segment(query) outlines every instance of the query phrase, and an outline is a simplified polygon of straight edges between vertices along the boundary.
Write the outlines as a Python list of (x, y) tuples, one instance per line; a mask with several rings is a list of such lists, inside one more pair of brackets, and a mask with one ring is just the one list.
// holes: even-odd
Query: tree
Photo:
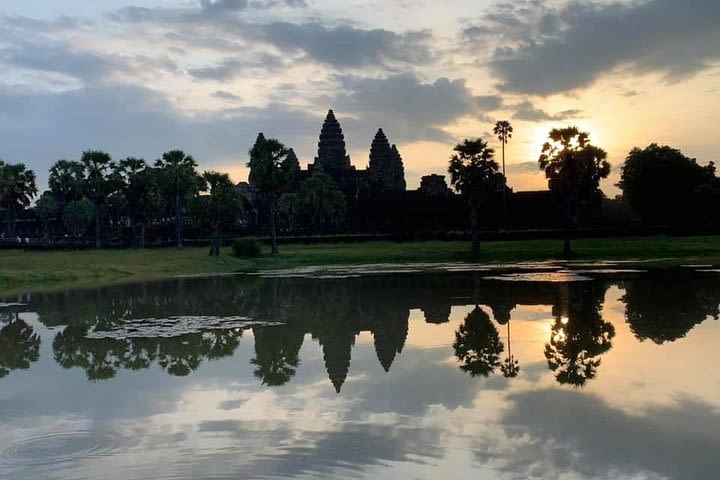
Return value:
[(551, 328), (550, 342), (545, 345), (544, 353), (549, 367), (555, 374), (556, 381), (561, 384), (568, 384), (578, 387), (584, 386), (588, 380), (595, 378), (601, 362), (600, 356), (610, 350), (615, 333), (614, 325), (602, 319), (601, 311), (607, 286), (593, 282), (571, 282), (561, 288), (562, 295), (557, 304), (553, 306), (554, 322)]
[(652, 144), (644, 149), (635, 148), (630, 151), (622, 168), (621, 179), (617, 186), (622, 189), (624, 199), (628, 201), (634, 210), (648, 223), (677, 225), (695, 221), (707, 221), (709, 214), (718, 208), (717, 202), (714, 209), (706, 202), (705, 194), (714, 192), (716, 199), (720, 189), (720, 181), (715, 175), (715, 165), (711, 162), (706, 166), (699, 165), (695, 159), (687, 157), (679, 150), (666, 146)]
[(133, 233), (133, 246), (142, 249), (145, 243), (146, 226), (159, 212), (163, 204), (163, 198), (157, 177), (157, 171), (147, 166), (144, 160), (131, 157), (120, 161), (119, 172), (123, 179), (122, 193), (124, 197)]
[(255, 357), (249, 362), (255, 366), (254, 375), (263, 385), (272, 386), (281, 386), (285, 384), (295, 375), (300, 362), (298, 355), (304, 339), (304, 332), (296, 327), (283, 326), (259, 327), (253, 327), (253, 335), (255, 339)]
[(31, 363), (37, 362), (40, 356), (40, 346), (41, 342), (40, 338), (34, 331), (33, 327), (17, 317), (16, 313), (13, 319), (0, 330), (0, 378), (7, 376), (12, 370), (21, 369), (25, 370), (30, 368)]
[(550, 141), (545, 143), (538, 161), (540, 169), (544, 171), (551, 191), (559, 198), (563, 206), (564, 230), (564, 242), (563, 253), (566, 258), (571, 255), (570, 234), (577, 227), (583, 210), (602, 199), (599, 187), (600, 180), (609, 176), (610, 168), (606, 152), (600, 148), (590, 144), (589, 133), (579, 131), (575, 126), (551, 130), (549, 137)]
[(220, 237), (223, 230), (232, 226), (238, 219), (242, 206), (242, 201), (232, 182), (227, 174), (211, 171), (205, 171), (201, 177), (204, 184), (202, 188), (207, 194), (194, 199), (193, 212), (200, 220), (211, 229), (211, 244), (209, 256), (220, 256)]
[(68, 203), (63, 210), (62, 218), (64, 226), (73, 238), (77, 238), (85, 234), (87, 230), (89, 222), (94, 218), (94, 208), (92, 203), (88, 200), (84, 198), (82, 199)]
[(344, 194), (340, 191), (335, 182), (328, 174), (318, 172), (301, 184), (298, 196), (298, 201), (301, 215), (306, 218), (314, 231), (320, 231), (329, 226), (335, 226), (341, 223), (344, 217), (346, 209), (346, 200)]
[(6, 208), (6, 213), (7, 231), (9, 236), (15, 236), (16, 230), (17, 212), (29, 206), (33, 198), (37, 193), (37, 189), (35, 179), (35, 173), (31, 170), (27, 169), (24, 163), (14, 164), (8, 164), (0, 160), (0, 207)]
[[(513, 128), (509, 121), (505, 120), (496, 122), (493, 132), (501, 142), (502, 146), (502, 174), (505, 180), (507, 181), (505, 165), (505, 147), (511, 137), (512, 139)], [(503, 218), (507, 228), (507, 213), (506, 188), (503, 188)]]
[(81, 160), (84, 170), (84, 192), (86, 197), (93, 203), (95, 211), (94, 215), (95, 221), (95, 248), (101, 248), (103, 208), (107, 198), (113, 191), (116, 187), (113, 182), (109, 180), (109, 175), (114, 166), (111, 156), (106, 152), (94, 150), (90, 150), (83, 152)]
[(58, 214), (59, 208), (58, 202), (55, 199), (50, 191), (45, 191), (37, 201), (34, 210), (38, 218), (42, 224), (43, 239), (43, 243), (47, 243), (49, 240), (49, 225), (50, 219)]
[(299, 168), (297, 159), (294, 155), (290, 155), (290, 150), (276, 139), (265, 139), (261, 132), (253, 148), (249, 152), (250, 160), (247, 165), (250, 169), (249, 178), (250, 184), (256, 187), (260, 193), (265, 196), (269, 204), (272, 251), (273, 255), (278, 252), (276, 233), (276, 219), (277, 205), (281, 194), (291, 183)]
[(50, 169), (49, 174), (49, 188), (58, 203), (61, 210), (70, 202), (81, 199), (83, 195), (84, 175), (84, 166), (78, 161), (58, 160)]
[(155, 166), (160, 169), (160, 184), (166, 197), (171, 203), (176, 224), (176, 244), (178, 248), (182, 248), (182, 216), (183, 208), (186, 198), (198, 190), (200, 183), (199, 177), (196, 171), (197, 164), (193, 157), (180, 150), (173, 150), (163, 154), (161, 159), (156, 160)]
[(481, 139), (467, 140), (460, 144), (454, 148), (455, 154), (451, 157), (448, 170), (451, 177), (451, 184), (465, 199), (470, 207), (472, 242), (473, 251), (479, 249), (479, 236), (478, 213), (480, 207), (490, 196), (504, 186), (504, 177), (498, 171), (498, 165), (494, 158), (494, 150), (488, 147), (488, 143)]
[(504, 351), (504, 346), (496, 329), (487, 313), (477, 306), (468, 315), (455, 334), (455, 341), (453, 345), (456, 357), (462, 362), (459, 368), (474, 377), (479, 376), (488, 377), (500, 364), (500, 354)]

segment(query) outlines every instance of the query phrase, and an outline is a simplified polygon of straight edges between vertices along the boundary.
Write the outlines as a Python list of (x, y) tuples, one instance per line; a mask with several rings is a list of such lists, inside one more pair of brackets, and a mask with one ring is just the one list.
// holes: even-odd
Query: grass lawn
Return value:
[[(303, 245), (280, 245), (280, 254), (271, 257), (267, 248), (258, 259), (242, 259), (231, 257), (229, 249), (223, 249), (221, 257), (211, 258), (207, 256), (207, 248), (127, 250), (45, 251), (32, 252), (14, 251), (0, 251), (0, 293), (10, 294), (30, 290), (75, 287), (165, 278), (185, 274), (223, 273), (315, 265), (462, 261), (492, 264), (520, 261), (539, 261), (559, 258), (562, 242), (557, 240), (484, 242), (478, 255), (471, 254), (468, 242), (445, 242), (437, 241), (398, 243), (388, 242), (350, 243)], [(577, 260), (642, 260), (644, 267), (661, 267), (694, 263), (720, 265), (720, 236), (688, 237), (674, 238), (660, 236), (639, 238), (578, 239), (572, 243)]]

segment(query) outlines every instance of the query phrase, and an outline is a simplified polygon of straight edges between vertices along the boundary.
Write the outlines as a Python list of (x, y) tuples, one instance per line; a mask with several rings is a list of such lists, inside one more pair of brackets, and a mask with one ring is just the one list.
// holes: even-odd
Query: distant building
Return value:
[(419, 190), (428, 197), (439, 197), (452, 195), (453, 193), (446, 183), (445, 176), (436, 174), (422, 176)]

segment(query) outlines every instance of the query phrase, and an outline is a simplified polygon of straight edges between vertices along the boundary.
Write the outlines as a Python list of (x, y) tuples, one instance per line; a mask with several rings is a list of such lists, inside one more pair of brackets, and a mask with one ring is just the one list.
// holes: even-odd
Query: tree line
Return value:
[[(720, 180), (716, 175), (713, 161), (705, 166), (698, 164), (696, 159), (685, 156), (680, 150), (654, 143), (643, 149), (636, 147), (629, 152), (621, 169), (621, 181), (616, 185), (624, 192), (618, 201), (628, 206), (647, 224), (678, 226), (718, 226), (720, 201)], [(571, 255), (571, 237), (588, 213), (599, 207), (604, 197), (599, 182), (608, 177), (611, 170), (606, 151), (590, 143), (590, 133), (580, 131), (577, 127), (569, 127), (552, 129), (538, 159), (538, 166), (548, 180), (549, 189), (557, 199), (564, 223), (563, 253), (566, 257)], [(504, 157), (505, 147), (514, 132), (509, 121), (497, 121), (494, 131), (502, 145), (503, 157), (502, 174), (495, 159), (495, 152), (483, 138), (467, 139), (455, 146), (448, 170), (452, 186), (465, 198), (469, 207), (473, 249), (479, 249), (478, 215), (491, 196), (502, 191), (504, 208), (507, 188)]]
[[(194, 157), (180, 150), (168, 151), (153, 163), (132, 156), (115, 162), (107, 152), (88, 149), (79, 160), (59, 160), (49, 169), (49, 188), (36, 200), (34, 211), (42, 227), (43, 242), (48, 242), (51, 220), (62, 227), (70, 239), (82, 238), (94, 224), (94, 245), (101, 248), (104, 238), (122, 237), (122, 231), (130, 229), (130, 246), (143, 249), (149, 225), (173, 225), (174, 243), (182, 248), (186, 219), (211, 240), (210, 255), (219, 255), (222, 233), (237, 224), (246, 204), (227, 174), (214, 171), (199, 172)], [(673, 147), (652, 144), (643, 149), (635, 148), (629, 152), (621, 169), (620, 189), (623, 195), (614, 201), (628, 208), (645, 224), (699, 227), (716, 227), (720, 222), (720, 184), (713, 162), (703, 166)], [(258, 193), (258, 208), (267, 216), (273, 253), (277, 252), (277, 231), (336, 231), (342, 228), (348, 211), (347, 198), (332, 178), (318, 169), (301, 183), (299, 162), (293, 150), (276, 139), (267, 139), (261, 132), (249, 153), (249, 183)], [(564, 255), (571, 255), (570, 239), (582, 222), (606, 200), (600, 189), (600, 182), (608, 177), (611, 171), (606, 151), (590, 143), (590, 135), (574, 127), (552, 129), (538, 159), (538, 167), (545, 175), (564, 222)], [(479, 218), (492, 197), (502, 193), (504, 226), (508, 224), (505, 148), (514, 130), (509, 121), (497, 121), (494, 131), (502, 145), (502, 171), (495, 157), (495, 152), (483, 138), (467, 139), (455, 146), (448, 168), (451, 185), (468, 204), (473, 249), (479, 248)], [(35, 173), (23, 164), (9, 164), (0, 160), (0, 207), (5, 210), (5, 237), (15, 237), (18, 213), (31, 206), (38, 193)]]

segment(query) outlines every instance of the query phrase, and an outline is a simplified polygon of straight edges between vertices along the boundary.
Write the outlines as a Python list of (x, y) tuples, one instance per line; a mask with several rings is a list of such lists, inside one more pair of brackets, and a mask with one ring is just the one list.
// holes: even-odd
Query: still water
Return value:
[(165, 282), (0, 298), (0, 479), (195, 479), (296, 478), (437, 479), (712, 479), (720, 473), (720, 367), (717, 354), (720, 343), (720, 271), (685, 269), (653, 273), (621, 270), (565, 271), (549, 268), (497, 273), (448, 267), (436, 272), (307, 270), (266, 275), (176, 279)]

